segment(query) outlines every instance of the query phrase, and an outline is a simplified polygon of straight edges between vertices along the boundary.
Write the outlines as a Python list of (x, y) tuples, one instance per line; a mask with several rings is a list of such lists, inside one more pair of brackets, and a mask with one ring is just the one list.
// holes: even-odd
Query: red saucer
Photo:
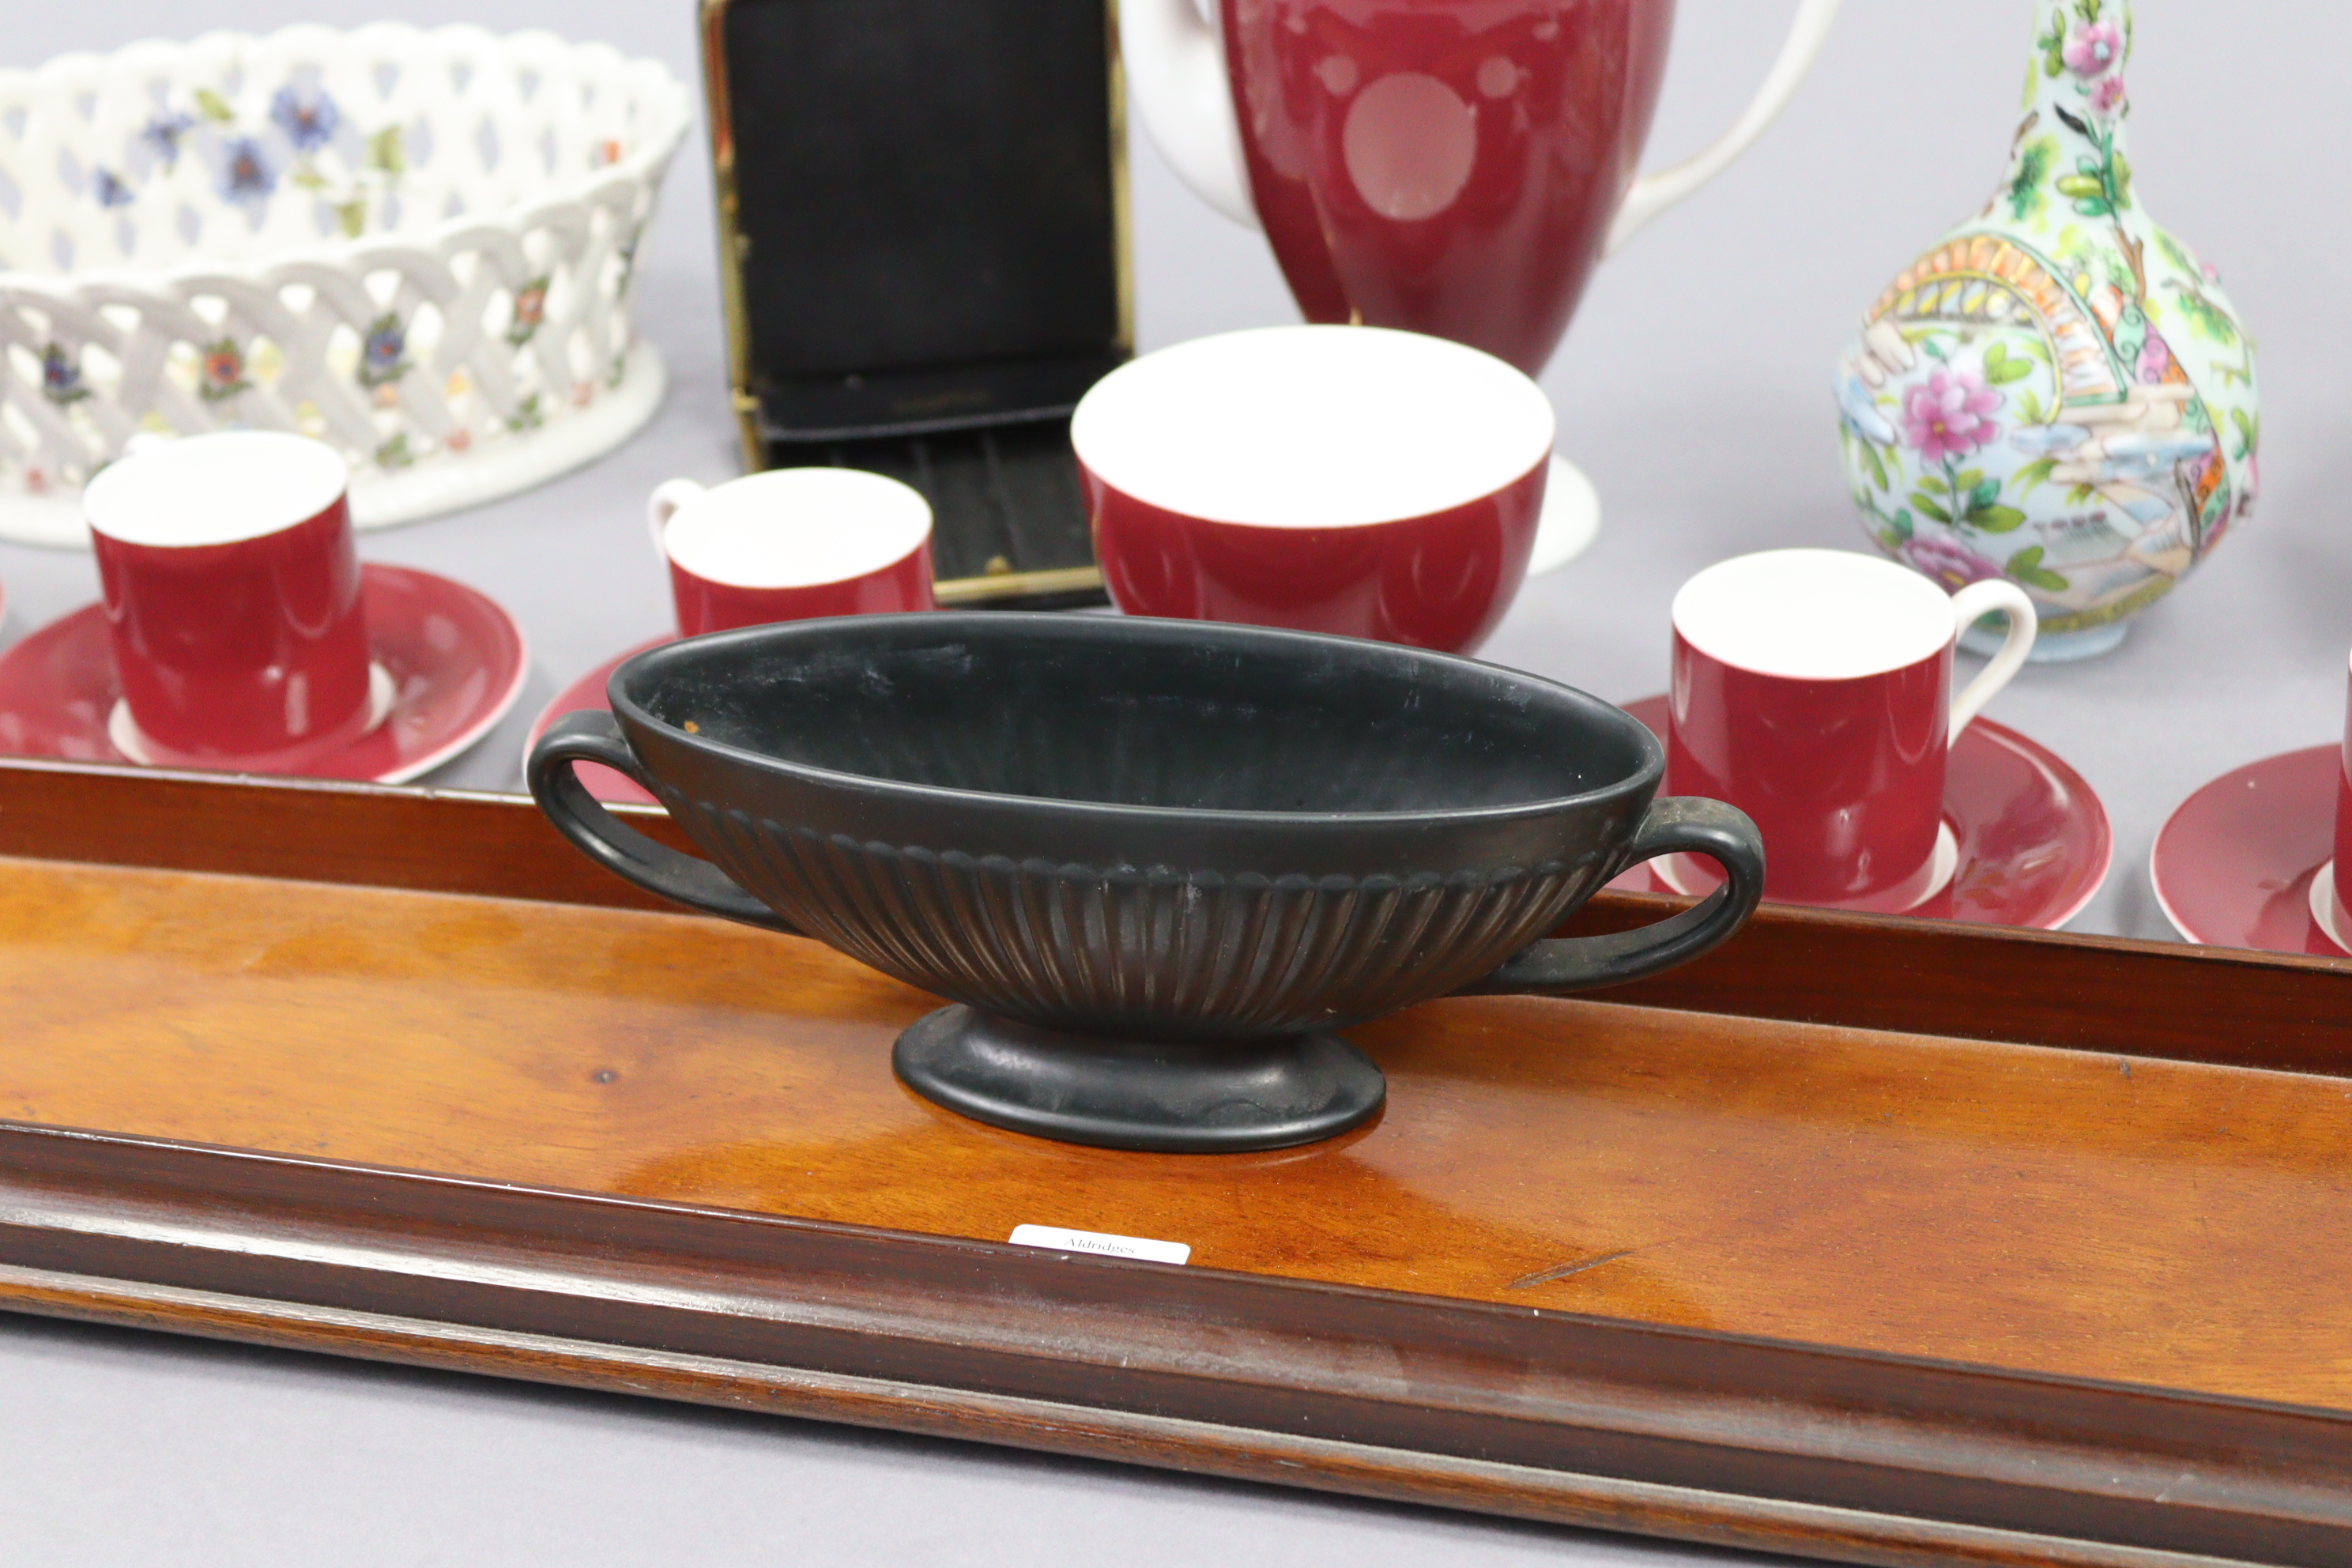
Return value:
[[(527, 736), (524, 752), (527, 771), (529, 754), (545, 731), (561, 716), (577, 710), (609, 711), (607, 689), (611, 677), (623, 662), (638, 653), (677, 640), (676, 634), (666, 634), (612, 657), (562, 690), (539, 714)], [(577, 763), (576, 775), (593, 798), (610, 804), (656, 804), (655, 797), (618, 772), (592, 763)]]
[(2158, 905), (2185, 940), (2204, 945), (2244, 947), (2282, 953), (2346, 956), (2314, 920), (2310, 901), (2313, 878), (2332, 860), (2341, 747), (2332, 742), (2263, 759), (2225, 773), (2190, 795), (2170, 816), (2156, 838), (2149, 866)]
[[(505, 715), (521, 690), (529, 665), (524, 634), (506, 611), (484, 595), (444, 577), (412, 569), (364, 563), (362, 591), (372, 655), (392, 678), (396, 694), (383, 723), (340, 748), (283, 772), (292, 775), (392, 784), (411, 780), (451, 759), (479, 739)], [(109, 739), (108, 718), (120, 696), (102, 606), (94, 603), (34, 632), (0, 656), (0, 752), (106, 763), (130, 763)]]
[[(1959, 863), (1950, 883), (1906, 915), (2054, 931), (2085, 908), (2105, 880), (2113, 858), (2112, 832), (2104, 805), (2077, 772), (2045, 748), (2005, 726), (1979, 718), (1966, 730), (1951, 751), (1945, 801), (1945, 819), (1957, 839)], [(1668, 721), (1664, 696), (1627, 703), (1624, 709), (1664, 738)], [(1611, 886), (1631, 891), (1669, 891), (1644, 866), (1622, 874)]]

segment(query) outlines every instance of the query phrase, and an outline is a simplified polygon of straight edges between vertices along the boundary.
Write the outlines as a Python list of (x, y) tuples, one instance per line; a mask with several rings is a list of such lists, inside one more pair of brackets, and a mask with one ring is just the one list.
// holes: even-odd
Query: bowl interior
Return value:
[(1264, 813), (1428, 812), (1527, 805), (1625, 784), (1658, 769), (1658, 748), (1646, 731), (1613, 708), (1564, 687), (1496, 668), (1386, 645), (1243, 628), (1104, 618), (938, 614), (803, 623), (684, 641), (637, 657), (614, 676), (614, 697), (659, 723), (768, 757), (843, 773), (962, 791), (1129, 806)]
[(36, 70), (0, 70), (0, 270), (65, 276), (112, 270), (152, 273), (189, 264), (237, 265), (352, 239), (425, 241), (453, 222), (480, 222), (584, 191), (616, 164), (661, 148), (684, 124), (683, 95), (664, 70), (599, 46), (570, 46), (543, 32), (497, 37), (480, 29), (378, 24), (346, 33), (307, 25), (260, 37), (215, 32), (184, 44), (142, 42), (109, 57), (65, 56)]

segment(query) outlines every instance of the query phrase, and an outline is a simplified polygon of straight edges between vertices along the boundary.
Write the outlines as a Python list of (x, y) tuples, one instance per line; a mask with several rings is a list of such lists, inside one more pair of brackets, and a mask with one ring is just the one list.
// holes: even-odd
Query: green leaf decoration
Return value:
[(367, 207), (364, 199), (354, 199), (339, 205), (335, 209), (340, 231), (347, 237), (359, 238), (365, 231)]
[(1969, 468), (1961, 471), (1950, 479), (1951, 493), (1957, 495), (1976, 489), (1985, 479), (1980, 468)]
[(1915, 536), (1916, 527), (1907, 510), (1898, 510), (1893, 520), (1893, 528), (1897, 536), (1897, 544), (1908, 541)]
[(1990, 507), (1998, 499), (2000, 487), (1998, 480), (1985, 479), (1970, 489), (1969, 502), (1971, 513)]
[(2018, 529), (2025, 521), (2024, 512), (2013, 508), (2000, 505), (1973, 506), (1969, 511), (1965, 521), (1970, 525), (1990, 532), (2008, 532)]
[(323, 189), (327, 184), (325, 177), (306, 164), (289, 176), (290, 183), (299, 188), (314, 191)]
[(2020, 392), (2021, 408), (2026, 423), (2033, 425), (2044, 424), (2044, 412), (2036, 394), (2030, 389)]
[(2070, 489), (2066, 498), (2066, 503), (2070, 506), (2079, 506), (2086, 504), (2095, 497), (2096, 491), (2093, 486), (2083, 484), (2077, 484)]
[(198, 89), (194, 96), (199, 110), (206, 119), (218, 122), (228, 122), (235, 118), (234, 109), (220, 94), (209, 89)]
[(2047, 202), (2041, 188), (2048, 177), (2057, 149), (2054, 138), (2045, 135), (2028, 143), (2021, 150), (2016, 174), (2009, 189), (2008, 195), (2013, 216), (2021, 222), (2030, 220), (2042, 210)]
[(402, 129), (395, 124), (380, 131), (369, 139), (366, 161), (368, 165), (389, 175), (396, 176), (405, 172), (406, 164)]
[(2133, 174), (2127, 159), (2118, 153), (2113, 159), (2115, 192), (2116, 202), (2121, 205), (2129, 206)]
[(2019, 552), (2003, 566), (2005, 574), (2021, 584), (2054, 592), (2065, 592), (2071, 585), (2066, 578), (2040, 565), (2044, 554), (2042, 546), (2036, 545)]
[(1883, 491), (1891, 488), (1885, 468), (1873, 443), (1866, 440), (1857, 439), (1855, 443), (1878, 489)]
[(2231, 420), (2238, 433), (2239, 447), (2235, 456), (2242, 460), (2250, 459), (2258, 448), (2260, 437), (2260, 421), (2258, 416), (2250, 417), (2244, 408), (2231, 410)]
[(2102, 199), (2092, 199), (2086, 198), (2074, 203), (2074, 210), (2082, 216), (2092, 217), (2103, 217), (2110, 215), (2111, 210), (2107, 203)]
[(2004, 360), (1997, 370), (1988, 365), (1988, 381), (1994, 384), (2005, 384), (2025, 378), (2032, 374), (2032, 364), (2021, 358)]
[(2178, 279), (2167, 279), (2168, 286), (2175, 290), (2175, 302), (2189, 319), (2193, 330), (2211, 341), (2225, 346), (2237, 342), (2238, 332), (2229, 319), (2197, 289)]
[(2056, 465), (2055, 458), (2045, 458), (2022, 467), (2012, 479), (2011, 483), (2016, 486), (2021, 496), (2027, 494), (2048, 480)]
[(1951, 513), (1924, 493), (1915, 492), (1909, 499), (1912, 505), (1924, 514), (1938, 521), (1948, 523), (1951, 522)]

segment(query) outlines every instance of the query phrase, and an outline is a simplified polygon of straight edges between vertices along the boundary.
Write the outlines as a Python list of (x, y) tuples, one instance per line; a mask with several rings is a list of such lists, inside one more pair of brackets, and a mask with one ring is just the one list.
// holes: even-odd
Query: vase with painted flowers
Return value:
[(1916, 260), (1873, 302), (1835, 374), (1848, 485), (1872, 538), (1888, 553), (1953, 586), (2001, 576), (2026, 588), (2042, 612), (2037, 661), (2093, 658), (2122, 644), (2133, 617), (2171, 592), (2249, 511), (2258, 493), (2260, 420), (2252, 345), (2213, 269), (2147, 215), (2126, 149), (2127, 70), (2136, 38), (2130, 0), (2039, 0), (2024, 102), (2007, 171), (1986, 205)]

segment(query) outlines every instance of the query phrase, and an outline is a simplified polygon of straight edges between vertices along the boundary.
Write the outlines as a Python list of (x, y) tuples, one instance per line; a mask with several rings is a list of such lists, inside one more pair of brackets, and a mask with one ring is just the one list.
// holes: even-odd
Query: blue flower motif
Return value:
[(75, 359), (60, 344), (51, 343), (45, 347), (41, 361), (44, 395), (54, 404), (68, 405), (90, 395), (82, 383), (82, 372)]
[(290, 84), (278, 89), (271, 102), (270, 117), (299, 152), (312, 153), (331, 142), (340, 124), (340, 111), (331, 96), (316, 86)]
[(372, 322), (364, 340), (358, 378), (362, 386), (373, 388), (384, 385), (399, 379), (410, 367), (405, 359), (405, 331), (396, 313), (387, 312)]
[(111, 208), (131, 205), (135, 199), (135, 191), (123, 180), (112, 172), (103, 167), (94, 169), (91, 183), (91, 194), (101, 207)]
[(140, 137), (161, 161), (167, 170), (175, 167), (184, 137), (194, 126), (194, 117), (184, 112), (165, 110), (152, 116), (140, 132)]
[(224, 200), (257, 210), (273, 194), (279, 174), (262, 142), (251, 137), (237, 136), (226, 139), (222, 144), (217, 186)]

